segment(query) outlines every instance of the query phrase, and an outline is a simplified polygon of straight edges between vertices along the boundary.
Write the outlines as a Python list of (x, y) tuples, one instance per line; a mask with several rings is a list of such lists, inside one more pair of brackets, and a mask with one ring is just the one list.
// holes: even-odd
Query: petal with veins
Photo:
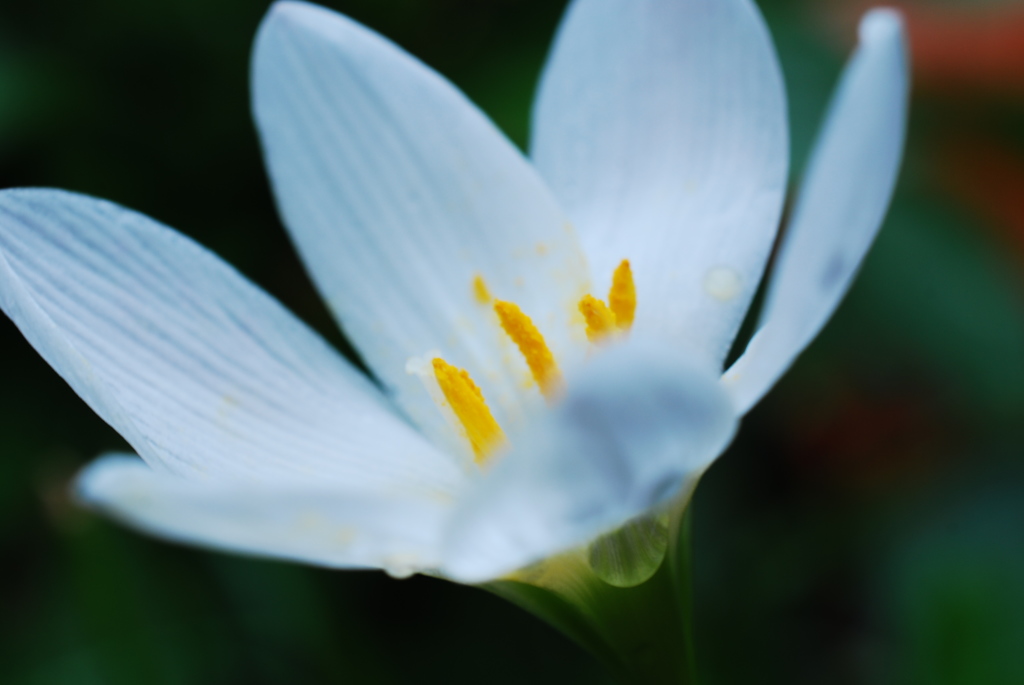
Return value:
[(456, 467), (396, 415), (375, 387), (300, 321), (220, 259), (192, 241), (142, 215), (101, 200), (55, 190), (11, 190), (0, 192), (0, 305), (39, 352), (104, 420), (116, 428), (152, 467), (190, 478), (235, 477), (259, 482), (286, 476), (344, 483), (351, 488), (407, 485), (449, 491), (462, 480)]
[(906, 47), (901, 19), (894, 10), (874, 10), (864, 17), (860, 31), (861, 44), (845, 70), (815, 150), (770, 282), (760, 328), (747, 350), (725, 376), (742, 414), (761, 398), (819, 332), (843, 298), (883, 222), (897, 178), (906, 133), (909, 87)]
[(558, 552), (586, 542), (675, 497), (707, 468), (730, 441), (737, 423), (730, 402), (715, 376), (706, 366), (682, 359), (677, 349), (668, 351), (638, 343), (613, 347), (594, 359), (579, 377), (570, 378), (565, 398), (537, 421), (529, 433), (512, 439), (513, 449), (460, 501), (445, 537), (442, 572), (461, 582), (477, 582), (498, 576)]
[[(636, 331), (657, 333), (718, 365), (722, 363), (760, 281), (780, 218), (788, 170), (788, 137), (784, 86), (770, 35), (754, 3), (749, 0), (576, 0), (567, 12), (542, 80), (534, 113), (533, 158), (578, 229), (600, 293), (606, 292), (613, 272), (623, 258), (632, 261), (638, 298)], [(725, 273), (732, 286), (726, 289), (708, 286)]]
[(469, 372), (482, 389), (502, 426), (511, 427), (522, 412), (526, 366), (517, 354), (500, 352), (506, 341), (490, 307), (480, 302), (480, 282), (494, 298), (516, 302), (537, 325), (560, 360), (584, 353), (586, 345), (571, 338), (573, 308), (587, 288), (587, 269), (570, 226), (537, 173), (476, 107), (443, 78), (387, 40), (339, 14), (304, 3), (276, 3), (261, 27), (254, 54), (254, 110), (276, 196), (285, 222), (323, 296), (370, 367), (418, 425), (436, 439), (446, 429), (419, 381), (405, 373), (406, 361), (430, 352)]
[(136, 528), (165, 539), (206, 547), (336, 568), (383, 568), (398, 576), (437, 566), (436, 552), (441, 524), (449, 507), (443, 499), (395, 492), (386, 494), (365, 490), (344, 491), (335, 484), (282, 480), (274, 483), (246, 484), (221, 481), (199, 483), (153, 470), (132, 456), (106, 456), (94, 462), (78, 476), (75, 491), (80, 501)]

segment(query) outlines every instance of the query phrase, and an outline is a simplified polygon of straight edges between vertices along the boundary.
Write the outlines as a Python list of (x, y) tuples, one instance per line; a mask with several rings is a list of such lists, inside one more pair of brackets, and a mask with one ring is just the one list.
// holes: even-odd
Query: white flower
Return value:
[[(861, 24), (861, 43), (838, 89), (772, 275), (760, 331), (739, 362), (720, 379), (722, 364), (761, 278), (779, 223), (789, 171), (784, 85), (767, 29), (751, 0), (576, 0), (567, 12), (537, 97), (532, 165), (448, 82), (382, 37), (328, 10), (294, 1), (274, 4), (257, 36), (253, 69), (255, 114), (282, 217), (323, 296), (384, 389), (380, 390), (282, 307), (214, 255), (151, 219), (103, 201), (54, 190), (11, 190), (0, 193), (0, 305), (41, 354), (143, 458), (111, 455), (86, 468), (77, 486), (83, 500), (138, 528), (169, 539), (334, 567), (383, 567), (397, 574), (425, 570), (466, 582), (485, 581), (590, 540), (680, 495), (728, 445), (739, 417), (762, 396), (821, 328), (850, 283), (884, 216), (897, 173), (906, 125), (907, 77), (901, 22), (892, 11), (874, 11)], [(604, 298), (623, 259), (633, 270), (615, 281), (627, 303), (594, 304), (591, 344), (578, 308), (584, 294)], [(525, 317), (499, 322), (497, 300), (516, 304)], [(459, 368), (476, 382), (483, 399), (473, 399)], [(632, 328), (622, 310), (632, 298), (636, 308)]]

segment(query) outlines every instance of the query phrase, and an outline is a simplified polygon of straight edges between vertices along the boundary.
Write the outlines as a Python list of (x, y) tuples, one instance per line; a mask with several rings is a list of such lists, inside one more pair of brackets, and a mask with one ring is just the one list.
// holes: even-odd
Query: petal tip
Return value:
[(307, 20), (318, 18), (329, 11), (320, 6), (300, 0), (278, 0), (269, 7), (267, 14), (267, 19), (279, 20)]
[(355, 23), (343, 14), (322, 6), (300, 0), (278, 0), (268, 10), (263, 22), (263, 30), (270, 28), (276, 28), (296, 29), (321, 34), (328, 34)]
[(859, 29), (859, 38), (862, 43), (866, 43), (902, 37), (904, 25), (902, 14), (896, 9), (889, 7), (880, 7), (868, 11), (862, 18)]
[(141, 459), (132, 455), (111, 454), (99, 458), (83, 467), (76, 475), (71, 484), (71, 493), (75, 503), (88, 508), (99, 508), (110, 500), (112, 494), (123, 481), (124, 476), (150, 469)]

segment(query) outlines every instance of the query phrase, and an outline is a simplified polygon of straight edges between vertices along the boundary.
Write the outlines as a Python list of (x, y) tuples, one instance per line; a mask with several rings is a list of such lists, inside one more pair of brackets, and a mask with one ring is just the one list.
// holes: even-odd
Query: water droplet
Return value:
[(740, 274), (734, 269), (730, 267), (717, 267), (710, 270), (705, 277), (704, 284), (705, 293), (722, 302), (727, 302), (735, 298), (741, 293), (743, 284)]
[(417, 559), (411, 555), (395, 555), (383, 560), (382, 566), (384, 571), (391, 577), (400, 580), (408, 579), (418, 571)]

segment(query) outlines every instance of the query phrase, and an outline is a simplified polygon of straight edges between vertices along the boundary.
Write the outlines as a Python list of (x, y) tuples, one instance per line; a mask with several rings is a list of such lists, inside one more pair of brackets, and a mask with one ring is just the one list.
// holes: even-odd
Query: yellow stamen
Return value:
[(493, 299), (493, 298), (482, 276), (478, 275), (473, 279), (473, 290), (474, 296), (478, 303), (482, 305), (490, 305)]
[(579, 303), (579, 310), (586, 320), (586, 334), (591, 343), (597, 343), (617, 331), (616, 315), (604, 302), (588, 294), (583, 297)]
[(432, 363), (436, 379), (448, 403), (463, 427), (473, 450), (477, 464), (483, 464), (487, 456), (506, 441), (505, 435), (487, 406), (481, 391), (466, 371), (457, 368), (436, 357)]
[(624, 331), (628, 331), (634, 322), (637, 300), (636, 290), (630, 263), (628, 260), (623, 260), (614, 273), (613, 279), (608, 298), (609, 309), (615, 314), (618, 327)]
[(549, 400), (553, 399), (561, 385), (561, 375), (554, 358), (543, 337), (531, 320), (516, 304), (498, 300), (493, 304), (503, 329), (516, 344), (526, 361), (543, 395)]

